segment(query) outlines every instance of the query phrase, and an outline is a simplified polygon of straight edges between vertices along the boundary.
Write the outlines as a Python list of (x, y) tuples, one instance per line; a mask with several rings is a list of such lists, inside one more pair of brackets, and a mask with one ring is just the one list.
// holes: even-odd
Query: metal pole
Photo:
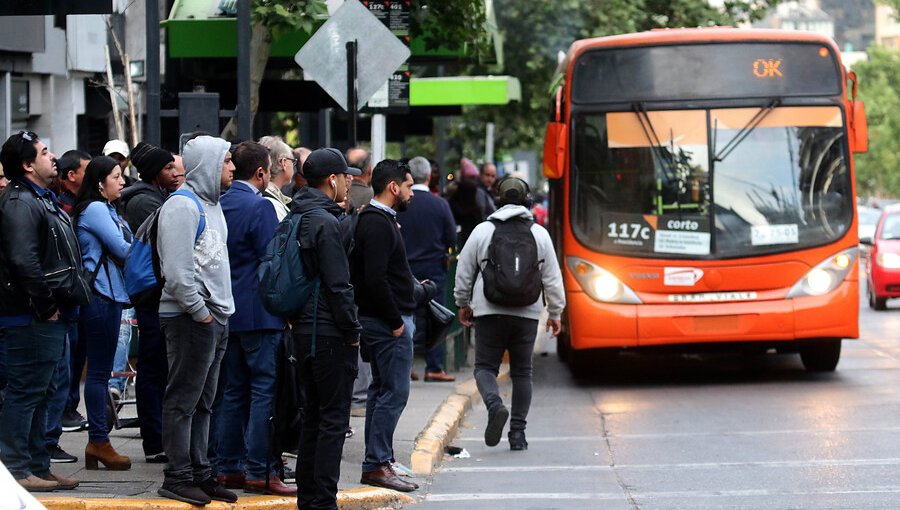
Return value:
[(238, 0), (237, 25), (237, 93), (238, 97), (237, 106), (237, 131), (239, 140), (247, 140), (252, 138), (250, 103), (250, 44), (251, 34), (250, 11), (250, 0)]
[(494, 163), (494, 138), (495, 124), (489, 121), (486, 126), (485, 154), (485, 163)]
[(358, 113), (357, 96), (357, 40), (346, 42), (347, 60), (347, 81), (348, 89), (347, 98), (348, 124), (348, 142), (350, 147), (357, 146), (357, 117)]
[(372, 163), (373, 167), (386, 158), (386, 115), (382, 114), (374, 114), (371, 118), (371, 133), (372, 155)]
[(160, 61), (159, 57), (160, 35), (159, 4), (158, 0), (146, 0), (145, 9), (146, 27), (146, 104), (147, 119), (145, 129), (145, 140), (149, 143), (157, 146), (161, 145), (160, 106)]

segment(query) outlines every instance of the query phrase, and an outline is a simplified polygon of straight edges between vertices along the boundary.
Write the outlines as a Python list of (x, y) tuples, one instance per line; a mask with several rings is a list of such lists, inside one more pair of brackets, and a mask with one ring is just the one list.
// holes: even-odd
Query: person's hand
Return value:
[(561, 321), (558, 319), (548, 319), (546, 326), (546, 331), (552, 331), (551, 336), (557, 336), (561, 331)]
[(59, 311), (57, 311), (47, 320), (50, 321), (54, 321), (54, 322), (59, 320)]
[(472, 327), (473, 325), (472, 319), (473, 315), (473, 311), (470, 307), (467, 306), (459, 308), (458, 313), (459, 322), (466, 327)]
[(204, 319), (200, 321), (199, 322), (203, 324), (208, 324), (212, 322), (213, 318), (211, 314)]
[(406, 324), (402, 325), (398, 328), (393, 330), (392, 332), (395, 337), (398, 337), (402, 335), (405, 330), (405, 325)]

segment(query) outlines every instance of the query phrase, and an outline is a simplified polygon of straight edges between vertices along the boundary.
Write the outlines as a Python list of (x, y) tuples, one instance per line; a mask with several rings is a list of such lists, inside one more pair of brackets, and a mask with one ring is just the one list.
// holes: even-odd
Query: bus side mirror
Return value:
[(543, 175), (549, 179), (560, 179), (564, 174), (564, 167), (567, 142), (567, 133), (566, 124), (559, 122), (549, 122), (546, 127), (543, 157)]
[(853, 144), (852, 145), (853, 152), (860, 153), (864, 153), (868, 151), (868, 136), (867, 123), (864, 105), (862, 101), (857, 100), (849, 101), (851, 118), (852, 119), (851, 130)]

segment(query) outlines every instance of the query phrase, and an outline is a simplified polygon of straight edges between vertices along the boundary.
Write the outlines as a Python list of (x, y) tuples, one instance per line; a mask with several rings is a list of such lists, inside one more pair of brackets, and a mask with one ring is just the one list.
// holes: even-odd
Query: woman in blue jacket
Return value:
[(125, 183), (120, 166), (113, 158), (102, 156), (93, 159), (88, 165), (73, 210), (73, 218), (86, 270), (91, 276), (93, 296), (89, 305), (82, 307), (79, 322), (79, 337), (86, 340), (87, 360), (87, 374), (84, 393), (89, 425), (89, 441), (85, 450), (85, 467), (90, 470), (98, 469), (98, 461), (110, 470), (128, 470), (131, 466), (130, 458), (117, 453), (109, 443), (106, 409), (108, 383), (117, 345), (122, 308), (129, 303), (122, 270), (122, 265), (130, 246), (132, 235), (127, 223), (118, 213), (113, 203), (120, 198)]

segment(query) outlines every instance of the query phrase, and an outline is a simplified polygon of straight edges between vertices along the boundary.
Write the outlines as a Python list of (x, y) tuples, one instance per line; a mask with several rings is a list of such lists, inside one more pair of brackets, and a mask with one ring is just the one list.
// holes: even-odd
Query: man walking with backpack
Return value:
[[(227, 245), (228, 231), (219, 201), (221, 189), (230, 187), (234, 171), (229, 142), (206, 135), (193, 138), (185, 144), (183, 155), (186, 171), (185, 182), (179, 189), (191, 194), (171, 196), (160, 209), (158, 221), (158, 252), (164, 284), (159, 308), (161, 324), (168, 351), (169, 373), (163, 405), (163, 446), (169, 461), (164, 469), (165, 481), (158, 491), (161, 496), (198, 505), (208, 504), (213, 499), (235, 503), (236, 495), (220, 486), (213, 476), (207, 454), (211, 404), (215, 396), (220, 364), (226, 348), (228, 319), (234, 311)], [(202, 218), (204, 227), (197, 238)]]
[(352, 177), (360, 173), (358, 169), (349, 167), (338, 149), (326, 148), (313, 151), (304, 163), (303, 172), (309, 184), (296, 194), (291, 204), (290, 222), (300, 221), (296, 229), (303, 267), (307, 275), (318, 280), (318, 286), (301, 310), (291, 318), (296, 356), (300, 361), (300, 380), (306, 399), (298, 453), (297, 476), (299, 509), (337, 509), (336, 498), (345, 433), (349, 427), (351, 394), (356, 374), (360, 331), (348, 261), (349, 238), (344, 238), (338, 218), (345, 212), (339, 204), (347, 198)]
[(466, 327), (475, 326), (476, 346), (475, 374), (476, 383), (489, 415), (484, 437), (487, 446), (497, 446), (510, 413), (500, 396), (497, 378), (504, 351), (508, 350), (512, 383), (512, 415), (508, 437), (511, 450), (527, 450), (525, 434), (526, 422), (532, 395), (532, 354), (542, 307), (545, 301), (549, 312), (547, 327), (555, 336), (560, 330), (560, 316), (566, 304), (562, 278), (552, 242), (546, 230), (535, 223), (529, 210), (531, 198), (528, 185), (519, 178), (507, 178), (500, 184), (498, 203), (501, 207), (475, 228), (461, 252), (456, 275), (454, 294), (460, 321)]

